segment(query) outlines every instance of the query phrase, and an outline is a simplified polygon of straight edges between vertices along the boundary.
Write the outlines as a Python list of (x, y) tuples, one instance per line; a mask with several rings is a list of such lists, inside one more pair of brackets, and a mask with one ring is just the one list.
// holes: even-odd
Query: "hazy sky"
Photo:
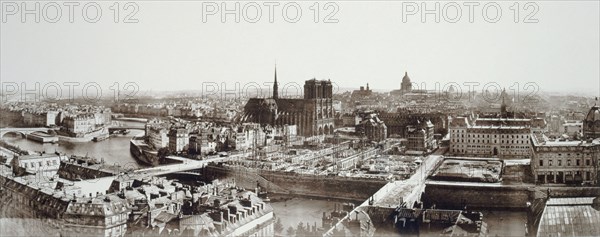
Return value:
[[(379, 2), (354, 1), (334, 2), (339, 8), (334, 17), (339, 23), (322, 23), (323, 19), (333, 8), (323, 10), (324, 2), (320, 2), (320, 22), (313, 22), (314, 13), (309, 8), (315, 1), (298, 2), (303, 11), (298, 23), (287, 23), (282, 16), (282, 3), (274, 9), (274, 23), (269, 23), (268, 8), (263, 2), (239, 2), (241, 7), (250, 3), (261, 5), (262, 17), (258, 23), (248, 23), (241, 17), (240, 23), (236, 23), (233, 15), (227, 16), (227, 22), (222, 24), (220, 13), (207, 16), (205, 24), (202, 18), (203, 2), (187, 1), (174, 2), (160, 1), (141, 1), (136, 3), (140, 8), (135, 17), (140, 22), (126, 24), (121, 21), (132, 9), (124, 10), (121, 2), (120, 23), (113, 23), (114, 12), (108, 9), (113, 2), (99, 2), (103, 12), (98, 23), (88, 23), (82, 17), (82, 4), (74, 9), (74, 24), (68, 21), (68, 7), (61, 5), (62, 17), (57, 23), (47, 23), (42, 16), (39, 24), (30, 16), (22, 24), (20, 13), (5, 16), (7, 21), (1, 25), (1, 61), (0, 75), (3, 83), (12, 82), (40, 83), (77, 81), (83, 83), (98, 82), (106, 92), (113, 82), (136, 82), (141, 90), (202, 90), (202, 82), (224, 82), (233, 89), (234, 83), (271, 82), (276, 60), (279, 81), (300, 83), (311, 78), (330, 79), (343, 87), (357, 87), (369, 83), (371, 88), (389, 90), (398, 88), (406, 70), (414, 83), (426, 82), (428, 89), (433, 89), (434, 83), (463, 82), (496, 82), (507, 87), (515, 83), (536, 82), (543, 91), (582, 92), (592, 96), (600, 94), (599, 1), (544, 1), (534, 2), (539, 8), (534, 17), (539, 23), (523, 23), (523, 18), (535, 8), (523, 9), (525, 2), (520, 3), (519, 23), (513, 22), (514, 12), (510, 8), (514, 2), (498, 2), (503, 12), (497, 23), (488, 23), (482, 16), (483, 1), (475, 7), (473, 23), (469, 23), (469, 8), (458, 1), (463, 14), (458, 23), (450, 23), (440, 16), (440, 22), (436, 23), (433, 15), (427, 15), (426, 23), (421, 22), (420, 11), (415, 15), (405, 15), (408, 22), (403, 22), (403, 2)], [(447, 6), (449, 19), (455, 16), (454, 8)], [(256, 14), (249, 5), (247, 16), (251, 18)], [(13, 9), (3, 5), (3, 14)], [(287, 13), (294, 18), (294, 8), (290, 8)], [(488, 10), (491, 19), (495, 16), (493, 8)], [(435, 2), (429, 1), (426, 6), (433, 9)], [(49, 19), (55, 15), (49, 6)], [(234, 9), (234, 2), (229, 2), (227, 6)], [(443, 8), (447, 2), (439, 2)]]

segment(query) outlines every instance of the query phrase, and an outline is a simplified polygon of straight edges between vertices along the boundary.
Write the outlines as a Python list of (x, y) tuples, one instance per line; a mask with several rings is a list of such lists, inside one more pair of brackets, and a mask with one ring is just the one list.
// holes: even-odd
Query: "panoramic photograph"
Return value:
[(334, 1), (303, 0), (299, 1), (99, 0), (0, 0), (0, 237), (54, 236), (58, 237), (201, 236), (353, 237), (405, 236), (484, 237), (600, 236), (600, 0), (554, 1), (376, 1), (356, 0)]

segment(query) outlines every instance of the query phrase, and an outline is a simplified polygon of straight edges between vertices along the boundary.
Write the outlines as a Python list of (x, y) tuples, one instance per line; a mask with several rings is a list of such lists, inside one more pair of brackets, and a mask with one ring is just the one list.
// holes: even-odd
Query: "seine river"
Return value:
[[(116, 136), (100, 142), (88, 142), (78, 143), (60, 142), (57, 144), (46, 143), (44, 144), (29, 140), (25, 138), (9, 134), (5, 135), (2, 139), (17, 146), (22, 149), (32, 151), (44, 151), (47, 153), (53, 153), (56, 151), (69, 155), (86, 156), (95, 158), (99, 160), (103, 159), (108, 164), (120, 164), (121, 166), (134, 167), (136, 168), (142, 166), (136, 162), (136, 161), (130, 153), (129, 148), (129, 140), (134, 136), (139, 135), (143, 135), (145, 131), (137, 130), (130, 130), (130, 134)], [(123, 124), (138, 125), (141, 123), (129, 122), (122, 122)]]

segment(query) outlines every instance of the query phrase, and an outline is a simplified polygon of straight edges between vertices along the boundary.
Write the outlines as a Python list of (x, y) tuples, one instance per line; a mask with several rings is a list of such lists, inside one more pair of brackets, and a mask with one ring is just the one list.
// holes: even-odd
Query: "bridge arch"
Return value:
[(18, 135), (24, 138), (25, 136), (26, 138), (26, 134), (22, 132), (18, 131), (3, 131), (1, 132), (0, 133), (0, 138), (4, 138), (5, 135), (10, 134)]
[(36, 128), (0, 128), (0, 138), (5, 137), (3, 136), (9, 133), (25, 135), (29, 134), (33, 132), (47, 132), (51, 129), (44, 127), (40, 127)]

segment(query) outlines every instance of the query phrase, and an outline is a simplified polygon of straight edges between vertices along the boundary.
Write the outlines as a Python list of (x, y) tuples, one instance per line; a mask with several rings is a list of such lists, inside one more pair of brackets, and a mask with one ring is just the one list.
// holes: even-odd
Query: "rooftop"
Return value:
[(59, 155), (52, 153), (45, 153), (41, 154), (25, 155), (19, 156), (19, 160), (24, 160), (39, 159), (52, 158), (56, 158), (60, 157), (61, 160), (68, 159), (68, 157), (64, 155)]
[(485, 125), (474, 125), (476, 126), (472, 126), (469, 128), (487, 129), (527, 129), (530, 127), (526, 126), (503, 126)]
[(600, 209), (593, 207), (594, 197), (578, 197), (576, 198), (551, 198), (547, 203), (541, 219), (537, 234), (537, 236), (600, 236)]
[(584, 140), (568, 141), (543, 141), (538, 144), (537, 143), (540, 141), (536, 141), (536, 145), (537, 146), (559, 147), (565, 147), (589, 146), (600, 145), (600, 139), (596, 139), (589, 142)]
[(503, 162), (497, 159), (475, 158), (445, 158), (439, 166), (429, 178), (436, 180), (457, 181), (480, 182), (492, 182), (492, 183), (500, 181), (501, 177), (501, 173), (503, 166)]
[(531, 119), (515, 118), (477, 118), (477, 120), (482, 121), (531, 121)]

